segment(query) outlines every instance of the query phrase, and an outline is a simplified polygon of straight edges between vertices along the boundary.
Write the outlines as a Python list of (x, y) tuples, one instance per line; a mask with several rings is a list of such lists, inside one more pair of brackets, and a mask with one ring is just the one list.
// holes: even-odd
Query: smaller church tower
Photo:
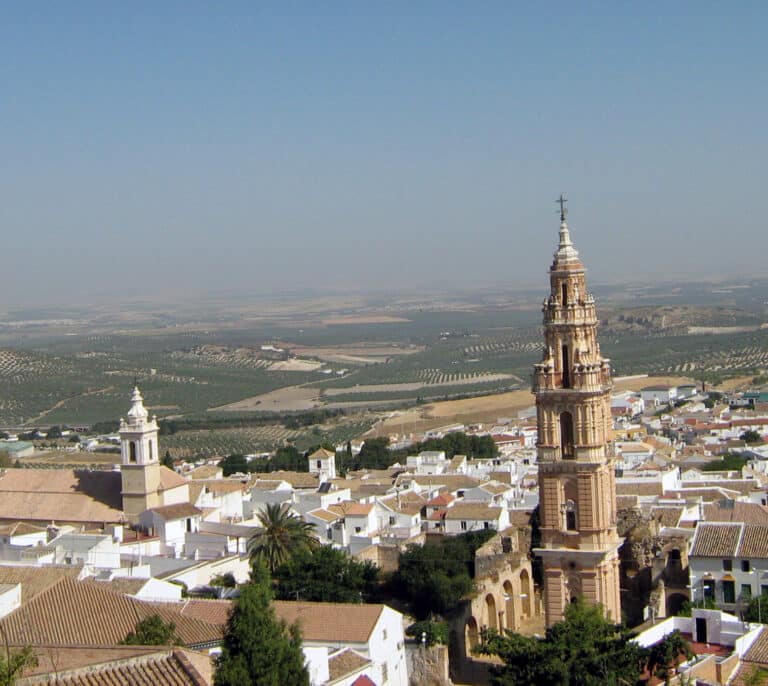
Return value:
[(127, 415), (127, 420), (121, 418), (119, 431), (121, 442), (121, 468), (123, 511), (131, 524), (138, 523), (140, 513), (146, 510), (160, 505), (160, 463), (158, 457), (158, 428), (156, 417), (149, 419), (149, 415), (143, 404), (143, 399), (138, 387), (134, 387), (131, 398), (132, 405)]
[(335, 453), (323, 448), (318, 448), (315, 452), (308, 456), (308, 462), (309, 472), (318, 476), (320, 483), (328, 481), (337, 477), (335, 462)]

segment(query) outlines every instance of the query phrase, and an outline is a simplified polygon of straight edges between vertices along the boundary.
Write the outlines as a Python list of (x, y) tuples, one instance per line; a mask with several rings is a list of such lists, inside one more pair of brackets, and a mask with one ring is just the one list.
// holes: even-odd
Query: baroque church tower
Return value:
[(130, 524), (138, 523), (140, 513), (148, 509), (161, 505), (161, 486), (160, 463), (158, 457), (158, 428), (156, 417), (149, 418), (149, 414), (143, 404), (143, 399), (138, 387), (134, 387), (131, 398), (132, 405), (127, 414), (127, 420), (121, 418), (119, 432), (121, 443), (121, 471), (123, 510)]
[(612, 441), (611, 397), (612, 381), (609, 361), (602, 357), (597, 339), (597, 321), (594, 297), (586, 290), (585, 269), (571, 241), (566, 219), (565, 198), (559, 198), (561, 221), (558, 247), (549, 271), (551, 292), (542, 305), (545, 342), (543, 360), (534, 366), (533, 390), (536, 400), (538, 427), (537, 449), (539, 477), (541, 546), (533, 552), (543, 560), (544, 601), (547, 627), (562, 620), (567, 604), (580, 597), (593, 604), (600, 603), (611, 620), (620, 622), (619, 560), (617, 552), (620, 542), (616, 528), (616, 501)]

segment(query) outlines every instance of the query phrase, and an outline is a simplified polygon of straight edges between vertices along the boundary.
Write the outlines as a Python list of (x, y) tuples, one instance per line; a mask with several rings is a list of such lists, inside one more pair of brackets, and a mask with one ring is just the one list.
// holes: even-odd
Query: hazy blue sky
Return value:
[(364, 287), (543, 283), (558, 231), (554, 199), (563, 190), (570, 198), (572, 234), (595, 280), (686, 275), (703, 272), (767, 274), (765, 226), (768, 90), (765, 36), (768, 3), (647, 2), (555, 3), (472, 2), (180, 3), (145, 2), (4, 3), (0, 9), (0, 215), (4, 256), (0, 279), (0, 303), (60, 302), (90, 294), (245, 289), (259, 292), (307, 286)]

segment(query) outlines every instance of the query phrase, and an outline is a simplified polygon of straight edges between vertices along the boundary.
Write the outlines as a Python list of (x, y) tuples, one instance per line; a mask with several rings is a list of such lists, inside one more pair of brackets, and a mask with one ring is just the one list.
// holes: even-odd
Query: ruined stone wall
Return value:
[(406, 659), (408, 670), (410, 686), (454, 686), (449, 676), (448, 646), (435, 645), (427, 648), (415, 642), (407, 642), (406, 647)]

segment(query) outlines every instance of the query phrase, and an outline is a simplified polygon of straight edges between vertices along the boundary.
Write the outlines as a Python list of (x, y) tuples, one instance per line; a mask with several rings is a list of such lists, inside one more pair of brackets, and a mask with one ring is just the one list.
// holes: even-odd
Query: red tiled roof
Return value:
[(276, 601), (273, 604), (276, 616), (290, 625), (298, 621), (304, 640), (340, 643), (366, 643), (380, 618), (385, 606), (373, 604), (329, 603), (314, 602)]
[(222, 627), (185, 616), (170, 603), (148, 603), (110, 590), (95, 584), (86, 584), (65, 578), (41, 593), (2, 619), (0, 623), (10, 642), (19, 645), (31, 644), (101, 646), (119, 644), (129, 632), (134, 631), (137, 622), (156, 613), (165, 621), (176, 624), (176, 633), (185, 645), (194, 645), (221, 641)]

